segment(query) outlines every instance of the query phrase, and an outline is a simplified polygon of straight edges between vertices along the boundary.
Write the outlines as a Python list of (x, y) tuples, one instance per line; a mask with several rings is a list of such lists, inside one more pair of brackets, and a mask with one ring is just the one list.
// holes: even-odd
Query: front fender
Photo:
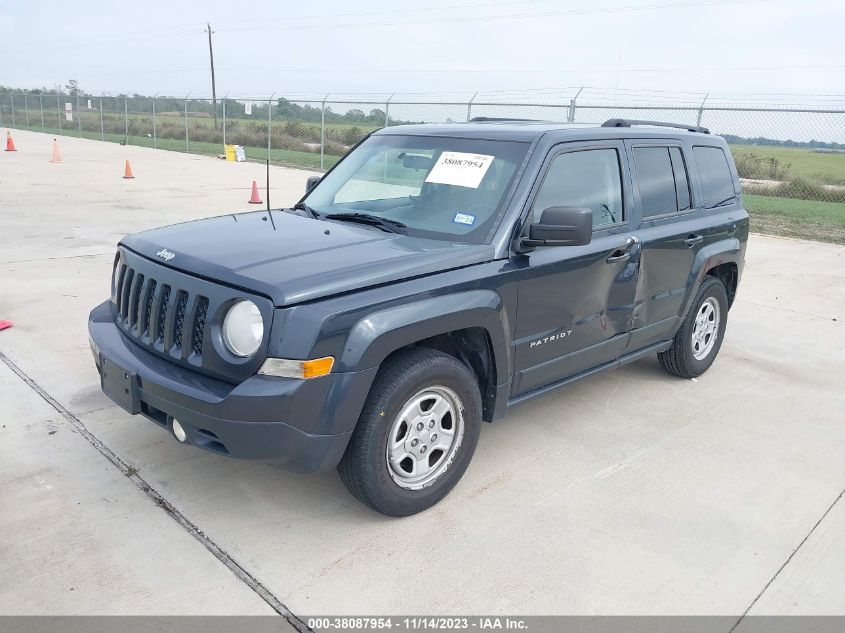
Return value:
[(371, 313), (357, 322), (350, 330), (337, 371), (349, 371), (367, 369), (379, 366), (387, 356), (398, 349), (433, 336), (471, 327), (481, 327), (486, 331), (492, 344), (496, 370), (496, 385), (503, 384), (508, 380), (511, 370), (511, 361), (506, 333), (510, 331), (507, 313), (501, 295), (491, 290), (473, 290), (464, 292), (421, 300)]

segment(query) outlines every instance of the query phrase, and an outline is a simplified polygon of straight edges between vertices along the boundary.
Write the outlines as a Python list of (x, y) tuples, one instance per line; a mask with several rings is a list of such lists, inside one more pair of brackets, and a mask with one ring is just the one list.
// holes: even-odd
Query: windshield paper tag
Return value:
[(476, 219), (476, 217), (472, 215), (458, 212), (454, 215), (453, 223), (467, 225), (473, 225)]
[(495, 157), (487, 155), (482, 155), (458, 152), (443, 152), (434, 166), (429, 173), (425, 182), (465, 187), (477, 189)]

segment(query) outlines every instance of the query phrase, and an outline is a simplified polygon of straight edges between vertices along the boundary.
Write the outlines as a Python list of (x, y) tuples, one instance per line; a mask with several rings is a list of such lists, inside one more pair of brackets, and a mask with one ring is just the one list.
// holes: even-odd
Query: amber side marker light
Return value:
[(266, 359), (257, 373), (264, 375), (291, 378), (307, 379), (319, 377), (327, 375), (331, 372), (334, 362), (334, 358), (330, 356), (311, 360), (297, 360), (270, 358)]

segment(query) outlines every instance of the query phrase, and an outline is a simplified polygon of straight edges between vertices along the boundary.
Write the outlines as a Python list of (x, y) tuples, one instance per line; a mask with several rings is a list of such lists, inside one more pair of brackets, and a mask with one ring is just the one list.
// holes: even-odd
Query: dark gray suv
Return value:
[(360, 500), (386, 515), (405, 516), (433, 506), (453, 488), (471, 462), (482, 422), (501, 419), (510, 407), (584, 377), (655, 353), (668, 373), (690, 379), (709, 369), (719, 350), (743, 267), (749, 225), (736, 171), (726, 142), (703, 128), (616, 119), (595, 127), (507, 120), (476, 120), (463, 124), (398, 126), (372, 133), (317, 182), (309, 178), (307, 195), (292, 208), (233, 214), (138, 233), (122, 239), (115, 259), (110, 298), (91, 312), (88, 332), (104, 392), (129, 412), (143, 415), (171, 432), (178, 441), (228, 456), (272, 461), (302, 473), (337, 468), (346, 487)]

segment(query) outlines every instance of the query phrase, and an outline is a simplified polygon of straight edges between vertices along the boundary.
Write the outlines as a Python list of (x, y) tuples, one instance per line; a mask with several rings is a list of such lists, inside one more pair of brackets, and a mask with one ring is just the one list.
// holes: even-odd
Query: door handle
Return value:
[(684, 245), (690, 248), (698, 244), (704, 240), (704, 235), (690, 235), (689, 237), (683, 240)]
[(639, 239), (635, 236), (630, 236), (626, 241), (626, 243), (612, 252), (611, 255), (606, 258), (606, 262), (609, 264), (625, 261), (629, 259), (635, 246), (639, 243)]

